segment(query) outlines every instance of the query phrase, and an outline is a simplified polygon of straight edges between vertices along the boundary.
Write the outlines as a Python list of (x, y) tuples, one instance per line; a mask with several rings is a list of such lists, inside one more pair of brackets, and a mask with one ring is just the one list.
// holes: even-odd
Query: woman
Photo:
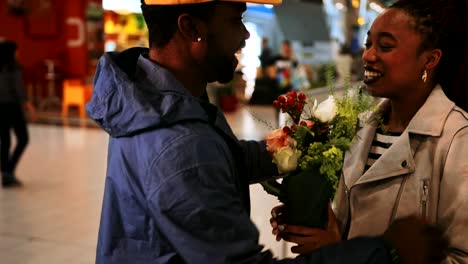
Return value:
[[(382, 234), (389, 225), (396, 219), (411, 215), (417, 215), (441, 228), (448, 240), (450, 249), (444, 263), (468, 263), (468, 158), (468, 115), (444, 94), (444, 88), (450, 88), (450, 82), (463, 54), (463, 34), (456, 34), (457, 18), (463, 17), (463, 1), (399, 0), (374, 21), (367, 35), (366, 48), (362, 56), (365, 69), (365, 82), (368, 92), (373, 96), (386, 98), (380, 105), (379, 118), (359, 131), (356, 142), (346, 155), (339, 188), (334, 201), (338, 228), (333, 222), (333, 213), (327, 230), (319, 230), (302, 227), (283, 225), (277, 229), (276, 217), (272, 222), (273, 233), (299, 244), (295, 249), (297, 253), (303, 253), (341, 239), (349, 239), (357, 236)], [(281, 210), (275, 208), (274, 214)], [(467, 98), (455, 98), (461, 101)]]
[[(0, 43), (0, 162), (0, 166), (2, 174), (2, 187), (9, 187), (20, 186), (21, 182), (15, 177), (15, 170), (19, 160), (28, 143), (28, 135), (27, 126), (22, 108), (24, 107), (31, 111), (34, 117), (34, 109), (31, 103), (26, 101), (23, 82), (21, 73), (21, 69), (15, 58), (17, 46), (14, 42), (5, 41)], [(10, 153), (10, 147), (11, 143), (10, 132), (13, 128), (17, 138), (17, 143), (12, 153)]]

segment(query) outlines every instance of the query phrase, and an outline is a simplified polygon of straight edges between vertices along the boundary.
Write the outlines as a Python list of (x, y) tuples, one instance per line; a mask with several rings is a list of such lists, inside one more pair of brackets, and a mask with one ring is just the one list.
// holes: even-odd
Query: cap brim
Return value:
[(238, 2), (254, 3), (261, 4), (265, 4), (278, 5), (282, 3), (282, 0), (221, 0), (221, 1)]
[[(193, 4), (202, 3), (214, 1), (215, 0), (145, 0), (145, 4), (148, 5), (174, 5)], [(250, 3), (265, 4), (278, 5), (282, 3), (282, 0), (220, 0), (218, 1), (237, 2)]]

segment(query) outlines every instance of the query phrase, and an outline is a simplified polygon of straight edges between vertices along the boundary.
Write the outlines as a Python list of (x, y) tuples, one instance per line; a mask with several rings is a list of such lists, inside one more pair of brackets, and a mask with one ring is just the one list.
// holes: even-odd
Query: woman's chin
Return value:
[(378, 90), (375, 88), (377, 87), (371, 84), (370, 85), (366, 84), (365, 86), (365, 90), (370, 96), (377, 97), (381, 97), (378, 94)]

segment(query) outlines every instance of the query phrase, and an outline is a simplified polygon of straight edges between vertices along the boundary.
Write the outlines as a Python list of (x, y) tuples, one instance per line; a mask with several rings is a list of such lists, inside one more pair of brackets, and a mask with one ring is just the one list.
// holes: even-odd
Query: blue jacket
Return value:
[(214, 106), (192, 95), (165, 69), (147, 59), (147, 49), (134, 48), (120, 53), (108, 53), (101, 58), (96, 74), (93, 96), (87, 107), (88, 114), (110, 134), (107, 172), (96, 258), (96, 263), (310, 263), (386, 263), (387, 253), (380, 239), (362, 238), (353, 242), (325, 248), (310, 255), (291, 260), (277, 261), (258, 244), (258, 231), (249, 218), (249, 197), (248, 184), (273, 175), (275, 170), (262, 142), (237, 141), (222, 113)]

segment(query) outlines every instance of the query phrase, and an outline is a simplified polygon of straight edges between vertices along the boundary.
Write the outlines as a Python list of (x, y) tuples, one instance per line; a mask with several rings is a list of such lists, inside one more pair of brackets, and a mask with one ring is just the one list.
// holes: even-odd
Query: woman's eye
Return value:
[(383, 44), (380, 44), (379, 47), (382, 51), (388, 51), (392, 49), (392, 46)]

